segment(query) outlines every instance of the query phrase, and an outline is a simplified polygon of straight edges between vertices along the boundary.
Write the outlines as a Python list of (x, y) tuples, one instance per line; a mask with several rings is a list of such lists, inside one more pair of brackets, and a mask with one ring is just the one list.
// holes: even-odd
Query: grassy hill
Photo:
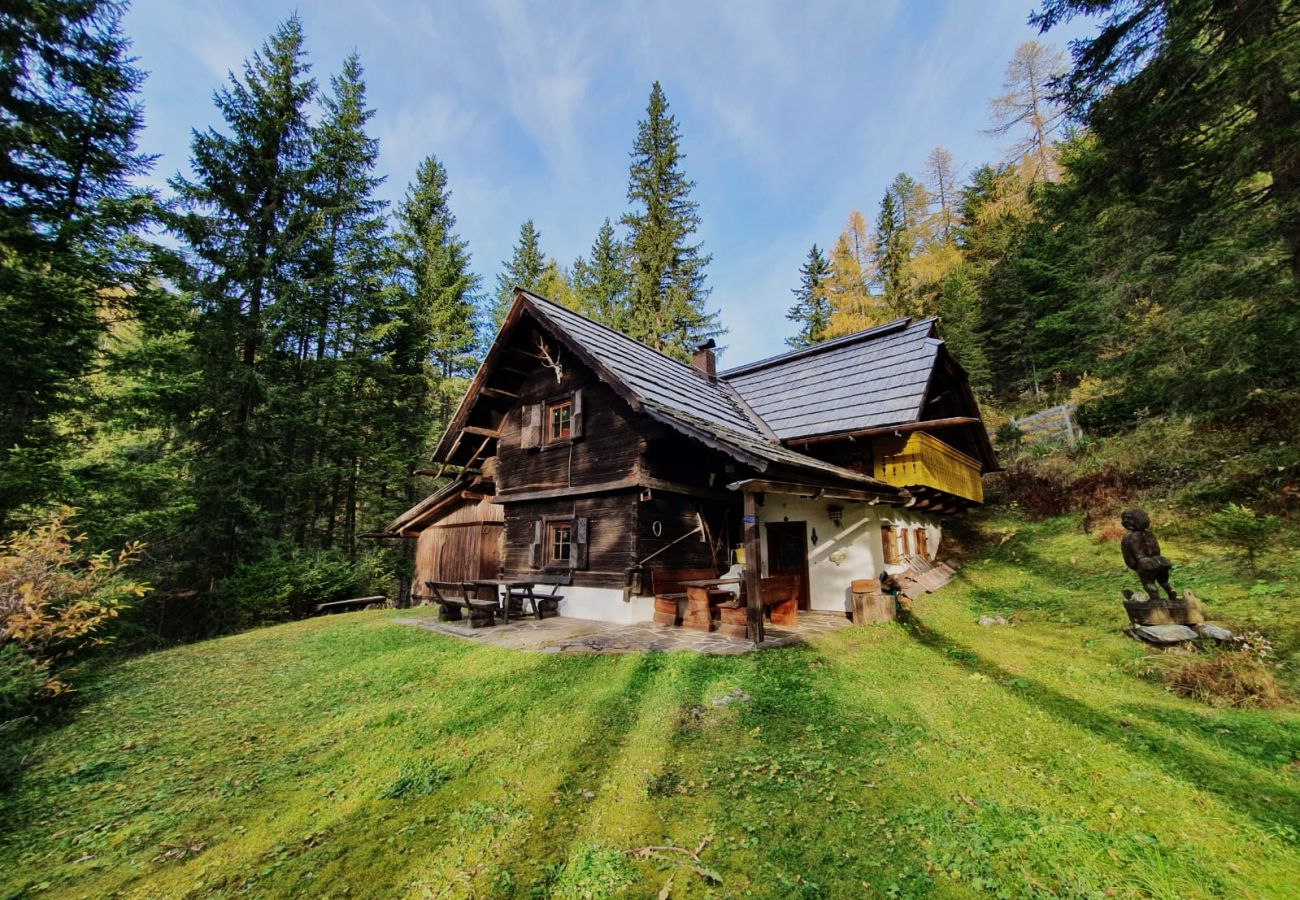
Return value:
[[(601, 657), (533, 654), (487, 648), (393, 624), (400, 611), (314, 619), (127, 660), (88, 674), (67, 722), (24, 739), (22, 778), (0, 794), (0, 896), (558, 896), (657, 896), (671, 877), (670, 896), (1294, 897), (1300, 864), (1300, 713), (1297, 708), (1221, 709), (1170, 695), (1142, 647), (1119, 634), (1121, 570), (1113, 534), (1086, 535), (1070, 517), (1035, 525), (1004, 512), (981, 520), (983, 548), (948, 589), (917, 603), (914, 625), (846, 629), (807, 647), (725, 658), (670, 654)], [(1282, 684), (1294, 694), (1300, 637), (1298, 561), (1285, 555), (1263, 561), (1268, 578), (1256, 584), (1175, 531), (1165, 538), (1178, 586), (1192, 585), (1218, 620), (1265, 629), (1280, 650)], [(1014, 614), (1012, 627), (978, 627), (983, 612)], [(674, 850), (629, 854), (644, 846), (701, 847), (698, 861)], [(737, 687), (753, 700), (712, 705)]]

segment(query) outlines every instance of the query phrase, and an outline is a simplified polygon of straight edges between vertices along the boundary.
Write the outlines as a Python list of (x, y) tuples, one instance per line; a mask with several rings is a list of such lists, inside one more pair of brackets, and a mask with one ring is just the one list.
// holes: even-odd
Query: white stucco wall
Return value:
[[(810, 607), (814, 610), (845, 612), (851, 610), (851, 581), (874, 578), (883, 570), (900, 570), (900, 566), (885, 566), (881, 535), (882, 524), (893, 524), (898, 528), (926, 528), (928, 550), (932, 558), (941, 537), (941, 530), (934, 517), (895, 508), (851, 502), (801, 498), (789, 495), (767, 494), (763, 506), (758, 508), (763, 559), (763, 575), (769, 575), (770, 552), (767, 546), (767, 522), (804, 522), (809, 539), (806, 549), (808, 556)], [(833, 504), (842, 508), (840, 526), (832, 523), (828, 510)], [(810, 539), (815, 530), (818, 540), (815, 546)]]
[(633, 597), (628, 601), (624, 601), (623, 590), (614, 588), (601, 588), (569, 585), (560, 587), (557, 591), (565, 598), (558, 606), (560, 616), (604, 621), (622, 624), (650, 621), (653, 617), (654, 602), (652, 597)]
[[(811, 609), (824, 611), (845, 612), (851, 609), (851, 584), (853, 580), (874, 578), (884, 570), (901, 571), (901, 566), (885, 566), (880, 527), (888, 523), (899, 529), (926, 528), (928, 552), (933, 559), (943, 533), (934, 517), (901, 509), (850, 502), (802, 498), (790, 495), (767, 494), (759, 512), (764, 577), (769, 574), (766, 522), (804, 522), (810, 539), (807, 546)], [(653, 597), (634, 597), (625, 602), (622, 589), (586, 587), (569, 585), (558, 589), (565, 599), (558, 607), (561, 616), (628, 624), (653, 620)], [(841, 524), (837, 526), (831, 522), (828, 510), (833, 504), (842, 507)], [(815, 529), (818, 537), (817, 545), (812, 545), (811, 536)]]

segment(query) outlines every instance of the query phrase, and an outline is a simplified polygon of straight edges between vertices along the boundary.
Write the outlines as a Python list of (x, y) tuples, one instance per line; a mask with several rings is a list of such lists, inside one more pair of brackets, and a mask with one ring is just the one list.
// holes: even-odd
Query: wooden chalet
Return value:
[(964, 374), (937, 337), (934, 319), (901, 321), (717, 374), (712, 347), (701, 348), (689, 366), (526, 290), (518, 290), (512, 307), (433, 456), (457, 480), (392, 522), (388, 532), (417, 538), (417, 583), (477, 577), (528, 580), (563, 574), (566, 584), (559, 614), (620, 622), (651, 620), (655, 578), (685, 571), (719, 574), (742, 563), (751, 610), (759, 609), (760, 577), (793, 576), (798, 583), (798, 608), (845, 612), (854, 579), (873, 578), (907, 555), (933, 556), (941, 536), (941, 518), (981, 501), (980, 476), (997, 464)]

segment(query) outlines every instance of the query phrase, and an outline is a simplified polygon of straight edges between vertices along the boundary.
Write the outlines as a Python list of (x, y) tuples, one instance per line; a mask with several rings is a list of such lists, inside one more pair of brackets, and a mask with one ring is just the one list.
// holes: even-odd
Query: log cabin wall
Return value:
[[(561, 349), (562, 373), (558, 381), (553, 370), (539, 367), (518, 389), (519, 400), (501, 421), (496, 461), (496, 501), (506, 509), (503, 566), (506, 578), (556, 573), (532, 557), (539, 522), (586, 519), (587, 531), (586, 566), (570, 569), (574, 585), (622, 589), (628, 582), (628, 573), (639, 561), (663, 549), (647, 567), (667, 569), (728, 567), (729, 509), (738, 514), (740, 499), (719, 498), (726, 480), (736, 478), (736, 468), (721, 455), (640, 414), (573, 357)], [(579, 396), (581, 421), (575, 423), (572, 439), (549, 441), (545, 430), (548, 405)], [(706, 499), (653, 488), (646, 499), (640, 483), (649, 479), (670, 482), (716, 495)], [(713, 544), (698, 536), (677, 540), (698, 526), (697, 511), (705, 516)]]
[[(642, 449), (641, 424), (629, 406), (568, 353), (561, 351), (563, 373), (558, 382), (553, 371), (540, 367), (518, 388), (519, 399), (501, 422), (498, 448), (496, 489), (499, 500), (508, 501), (511, 494), (591, 486), (634, 478)], [(568, 399), (575, 401), (572, 439), (552, 441), (532, 430), (542, 431), (550, 423), (542, 422), (547, 404)]]
[[(730, 547), (738, 542), (738, 527), (729, 513), (738, 512), (739, 502), (730, 505), (717, 501), (666, 493), (655, 493), (652, 498), (639, 504), (637, 520), (636, 560), (645, 560), (645, 570), (712, 569), (716, 572), (724, 571), (730, 565)], [(701, 518), (706, 526), (705, 534), (685, 537), (699, 526)], [(643, 591), (650, 591), (651, 579), (642, 578)]]

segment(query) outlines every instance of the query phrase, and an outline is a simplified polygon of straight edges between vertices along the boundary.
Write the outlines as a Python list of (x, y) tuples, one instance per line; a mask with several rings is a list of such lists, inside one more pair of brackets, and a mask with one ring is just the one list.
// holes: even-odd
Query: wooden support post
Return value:
[(762, 616), (761, 579), (761, 544), (757, 510), (757, 498), (755, 493), (747, 491), (743, 495), (743, 533), (745, 553), (745, 587), (747, 599), (747, 636), (757, 644), (764, 640), (764, 630)]

